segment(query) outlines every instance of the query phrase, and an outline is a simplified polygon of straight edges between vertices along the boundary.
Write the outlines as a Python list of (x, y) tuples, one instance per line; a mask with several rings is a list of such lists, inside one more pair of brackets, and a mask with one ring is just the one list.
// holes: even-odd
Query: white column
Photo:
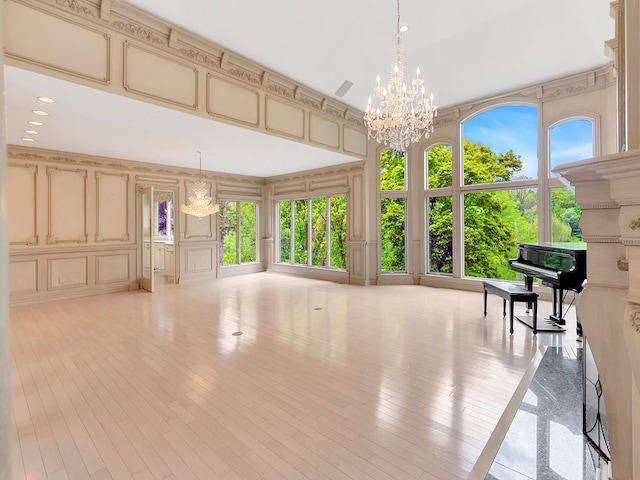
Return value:
[[(6, 147), (5, 104), (3, 68), (0, 68), (0, 85), (2, 92), (0, 99), (0, 147), (0, 478), (9, 480), (11, 469), (11, 451), (9, 430), (10, 412), (10, 400), (9, 389), (10, 385), (9, 348), (9, 314), (8, 309), (9, 297), (8, 274), (8, 251), (6, 185), (7, 151)], [(0, 25), (3, 25), (3, 10), (4, 2), (0, 2)], [(0, 51), (2, 51), (2, 35), (0, 35)]]
[(580, 299), (579, 312), (585, 334), (591, 346), (602, 384), (607, 414), (612, 455), (611, 476), (613, 480), (640, 479), (640, 205), (640, 150), (562, 165), (556, 171), (576, 188), (576, 203), (582, 207), (583, 213), (580, 222), (584, 239), (587, 243), (587, 285)]

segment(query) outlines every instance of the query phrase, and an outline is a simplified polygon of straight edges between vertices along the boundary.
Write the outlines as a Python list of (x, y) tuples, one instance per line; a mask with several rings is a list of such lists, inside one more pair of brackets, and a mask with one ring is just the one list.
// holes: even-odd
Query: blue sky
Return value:
[[(537, 107), (522, 105), (510, 105), (498, 107), (483, 112), (468, 120), (464, 125), (464, 138), (489, 146), (495, 152), (501, 153), (512, 150), (516, 155), (520, 155), (523, 162), (523, 168), (518, 174), (537, 179)], [(584, 120), (575, 120), (569, 122), (565, 122), (553, 128), (550, 136), (551, 150), (551, 167), (564, 163), (593, 157), (592, 125), (590, 121)]]

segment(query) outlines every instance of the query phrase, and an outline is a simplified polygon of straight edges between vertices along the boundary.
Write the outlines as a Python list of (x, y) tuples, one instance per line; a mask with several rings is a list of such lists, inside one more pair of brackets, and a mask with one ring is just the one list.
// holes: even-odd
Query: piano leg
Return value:
[(558, 287), (557, 288), (554, 284), (553, 289), (553, 312), (549, 318), (555, 323), (559, 325), (565, 325), (566, 323), (563, 317), (563, 289)]
[[(524, 281), (526, 290), (533, 291), (533, 283), (534, 277), (526, 275)], [(528, 302), (526, 305), (526, 313), (530, 313), (529, 312), (532, 306), (532, 302)]]

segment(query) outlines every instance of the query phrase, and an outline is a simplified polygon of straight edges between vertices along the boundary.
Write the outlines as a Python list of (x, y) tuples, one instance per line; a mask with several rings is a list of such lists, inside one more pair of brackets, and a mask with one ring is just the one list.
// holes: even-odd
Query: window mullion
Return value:
[(240, 222), (241, 222), (240, 218), (241, 214), (240, 205), (241, 201), (237, 201), (236, 204), (236, 263), (241, 265), (241, 237)]
[(312, 228), (312, 199), (306, 199), (307, 205), (307, 265), (310, 266), (312, 265), (312, 233), (313, 235)]

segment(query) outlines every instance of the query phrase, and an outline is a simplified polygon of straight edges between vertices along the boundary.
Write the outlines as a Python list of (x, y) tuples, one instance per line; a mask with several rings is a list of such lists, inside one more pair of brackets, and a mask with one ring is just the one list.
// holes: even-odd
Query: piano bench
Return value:
[(513, 334), (514, 302), (526, 302), (533, 305), (533, 314), (532, 319), (533, 333), (537, 335), (537, 304), (538, 294), (534, 292), (521, 287), (516, 286), (510, 283), (502, 281), (497, 281), (485, 280), (483, 282), (484, 304), (484, 316), (487, 316), (487, 297), (488, 293), (496, 294), (503, 299), (503, 316), (506, 316), (506, 301), (509, 300), (510, 308), (510, 334)]

